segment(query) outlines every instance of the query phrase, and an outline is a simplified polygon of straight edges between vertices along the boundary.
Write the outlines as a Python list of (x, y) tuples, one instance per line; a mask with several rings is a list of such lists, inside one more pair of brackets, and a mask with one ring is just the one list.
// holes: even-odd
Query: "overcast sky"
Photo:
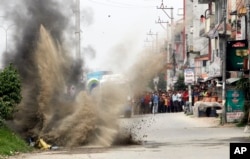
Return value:
[[(88, 61), (87, 62), (92, 69), (98, 69), (104, 66), (112, 67), (112, 60), (104, 60), (116, 54), (126, 54), (126, 60), (133, 59), (134, 55), (145, 47), (151, 45), (145, 42), (146, 39), (151, 40), (156, 37), (151, 37), (146, 34), (151, 30), (153, 34), (157, 33), (159, 39), (165, 37), (166, 33), (161, 25), (156, 23), (159, 17), (163, 21), (171, 21), (162, 10), (156, 8), (161, 6), (162, 0), (80, 0), (81, 14), (81, 54), (87, 54)], [(9, 26), (7, 33), (8, 37), (8, 48), (11, 41), (11, 30), (15, 29), (15, 26), (9, 27), (11, 24), (3, 18), (0, 17), (0, 50), (1, 54), (6, 48), (6, 43), (6, 30)], [(179, 9), (183, 8), (183, 0), (163, 0), (164, 6), (169, 8), (174, 7), (174, 15), (175, 21), (181, 18), (181, 17), (177, 15)], [(165, 11), (170, 15), (170, 9)], [(1, 10), (0, 15), (1, 17)]]
[[(130, 60), (132, 60), (138, 51), (144, 48), (143, 47), (152, 45), (148, 42), (145, 42), (146, 38), (150, 41), (156, 38), (155, 36), (150, 37), (146, 34), (150, 31), (154, 34), (158, 33), (158, 40), (166, 35), (166, 33), (161, 25), (156, 23), (159, 17), (163, 21), (171, 21), (167, 16), (161, 9), (156, 9), (162, 4), (162, 0), (95, 0), (90, 0), (83, 2), (81, 0), (81, 8), (92, 13), (93, 13), (93, 20), (91, 23), (87, 23), (83, 16), (82, 25), (82, 39), (83, 37), (82, 45), (86, 47), (89, 45), (95, 49), (97, 56), (95, 63), (91, 63), (97, 67), (99, 63), (101, 66), (105, 65), (100, 63), (106, 63), (106, 67), (109, 63), (105, 60), (109, 54), (117, 54), (117, 52), (121, 51), (120, 54), (126, 55), (125, 51), (129, 51)], [(182, 4), (183, 0), (164, 0), (163, 4), (168, 8), (174, 7), (174, 14), (175, 20), (180, 19), (180, 16), (177, 16), (178, 9), (183, 8)], [(170, 10), (165, 10), (169, 15), (171, 14)], [(119, 48), (128, 48), (123, 50)]]

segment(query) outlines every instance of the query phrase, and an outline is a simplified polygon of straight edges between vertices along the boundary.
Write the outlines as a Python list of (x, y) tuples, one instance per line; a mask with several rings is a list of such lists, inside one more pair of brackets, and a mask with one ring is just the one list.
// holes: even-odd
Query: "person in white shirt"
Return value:
[(180, 91), (178, 91), (177, 96), (178, 103), (177, 110), (179, 112), (183, 111), (182, 110), (182, 92)]
[(173, 112), (178, 112), (178, 98), (177, 93), (175, 90), (172, 95), (173, 108)]

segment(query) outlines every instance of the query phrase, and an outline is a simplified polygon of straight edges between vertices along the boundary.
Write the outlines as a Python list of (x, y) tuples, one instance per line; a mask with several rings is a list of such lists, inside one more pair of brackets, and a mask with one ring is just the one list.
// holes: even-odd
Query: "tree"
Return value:
[(159, 76), (159, 81), (158, 85), (159, 89), (164, 90), (166, 89), (166, 85), (165, 74), (164, 73), (160, 73)]
[(184, 82), (184, 76), (183, 75), (179, 75), (177, 81), (174, 85), (174, 90), (178, 90), (176, 91), (180, 90), (183, 90), (187, 88), (187, 87)]
[(1, 120), (6, 119), (4, 120), (11, 119), (15, 110), (15, 107), (20, 103), (22, 98), (21, 93), (21, 81), (19, 75), (17, 71), (11, 63), (10, 65), (6, 67), (3, 71), (0, 72), (0, 118)]

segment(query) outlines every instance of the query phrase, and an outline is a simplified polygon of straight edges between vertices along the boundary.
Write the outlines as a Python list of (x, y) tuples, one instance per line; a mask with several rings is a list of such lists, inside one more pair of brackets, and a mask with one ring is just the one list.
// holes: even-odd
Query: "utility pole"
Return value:
[(10, 25), (6, 27), (8, 28), (6, 28), (2, 26), (0, 26), (0, 28), (2, 28), (5, 32), (5, 41), (6, 47), (5, 45), (6, 49), (5, 47), (6, 50), (5, 50), (7, 54), (8, 48), (8, 30), (13, 26), (15, 25), (13, 24)]
[(227, 17), (227, 4), (226, 6), (227, 0), (224, 0), (224, 8), (223, 17), (224, 29), (223, 33), (224, 37), (225, 42), (224, 40), (223, 54), (222, 59), (223, 57), (222, 68), (222, 97), (222, 125), (226, 123), (227, 122), (226, 119), (226, 54), (227, 38), (227, 25), (226, 21)]
[[(167, 21), (162, 21), (159, 16), (157, 21), (155, 21), (156, 24), (160, 24), (163, 29), (167, 32), (167, 38), (168, 36), (168, 28), (169, 22)], [(168, 25), (165, 26), (163, 25), (164, 23)]]
[[(189, 113), (192, 114), (193, 114), (192, 103), (192, 94), (191, 83), (188, 83), (188, 89), (189, 103)], [(190, 52), (188, 44), (188, 34), (186, 34), (186, 44), (187, 58), (187, 66), (189, 70), (190, 68)]]
[(151, 49), (153, 53), (153, 41), (148, 40), (148, 38), (145, 38), (147, 39), (143, 41), (146, 43), (151, 43)]
[(76, 42), (75, 40), (76, 44), (76, 59), (79, 60), (80, 60), (81, 56), (79, 55), (81, 55), (80, 51), (81, 53), (80, 45), (81, 37), (80, 22), (80, 0), (75, 0), (75, 4), (76, 2), (75, 7), (75, 28)]
[(247, 4), (247, 33), (248, 47), (248, 54), (249, 52), (248, 57), (248, 63), (249, 75), (248, 79), (249, 77), (249, 84), (250, 82), (250, 1), (248, 1)]
[(176, 59), (175, 50), (173, 49), (172, 59), (173, 61), (173, 75), (175, 78), (176, 72)]
[[(246, 2), (247, 8), (247, 33), (246, 37), (248, 41), (248, 68), (249, 70), (248, 75), (249, 85), (250, 83), (250, 0), (249, 0)], [(250, 121), (250, 113), (249, 111), (248, 120), (248, 124)]]
[[(169, 60), (167, 59), (171, 58), (169, 56), (168, 50), (169, 52), (168, 48), (169, 50), (168, 46), (169, 48), (169, 22), (167, 21), (163, 21), (159, 18), (161, 17), (158, 17), (158, 21), (155, 21), (156, 24), (160, 24), (162, 28), (166, 31), (167, 36), (165, 46), (164, 51), (166, 51), (166, 56), (167, 54), (166, 58), (167, 56), (166, 61), (166, 63), (169, 63)], [(167, 84), (167, 79), (165, 80), (166, 84), (166, 90), (168, 89)], [(168, 71), (167, 69), (165, 73), (167, 74), (167, 78), (168, 76)], [(165, 22), (166, 26), (163, 25)]]
[[(171, 7), (169, 8), (164, 6), (163, 1), (163, 0), (162, 1), (162, 2), (159, 8), (158, 6), (157, 9), (161, 9), (167, 16), (171, 21), (171, 37), (170, 39), (171, 43), (169, 47), (168, 56), (167, 54), (168, 59), (167, 63), (170, 63), (170, 56), (173, 51), (174, 45), (174, 29), (173, 31), (174, 24), (173, 11), (173, 7)], [(171, 75), (170, 71), (167, 71), (167, 81), (168, 79), (167, 86), (166, 85), (167, 89), (169, 89), (171, 84), (170, 81), (171, 81), (170, 77)], [(169, 15), (166, 10), (170, 10), (171, 12), (171, 14)]]
[(154, 36), (156, 36), (155, 43), (155, 52), (158, 53), (159, 53), (158, 50), (158, 33), (154, 33), (156, 34), (152, 33), (151, 29), (148, 34), (147, 32), (147, 35)]

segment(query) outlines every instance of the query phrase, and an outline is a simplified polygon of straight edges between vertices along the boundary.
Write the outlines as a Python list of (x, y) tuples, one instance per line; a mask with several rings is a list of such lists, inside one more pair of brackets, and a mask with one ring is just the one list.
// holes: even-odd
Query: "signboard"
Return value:
[(242, 119), (242, 118), (244, 114), (243, 112), (228, 112), (226, 116), (227, 120), (227, 122), (230, 122), (228, 123), (238, 121), (241, 119)]
[(233, 122), (238, 120), (241, 119), (242, 115), (243, 115), (244, 99), (244, 95), (243, 91), (239, 90), (227, 90), (226, 93), (226, 105), (227, 117), (227, 121), (229, 122)]
[(186, 84), (190, 84), (194, 83), (195, 79), (194, 69), (190, 68), (188, 68), (184, 70), (184, 81)]
[(237, 32), (236, 35), (236, 40), (242, 40), (243, 39), (242, 36), (241, 32)]
[(229, 71), (242, 71), (244, 64), (244, 59), (247, 58), (248, 58), (248, 44), (247, 40), (238, 40), (234, 41), (227, 41), (226, 54), (226, 70)]

